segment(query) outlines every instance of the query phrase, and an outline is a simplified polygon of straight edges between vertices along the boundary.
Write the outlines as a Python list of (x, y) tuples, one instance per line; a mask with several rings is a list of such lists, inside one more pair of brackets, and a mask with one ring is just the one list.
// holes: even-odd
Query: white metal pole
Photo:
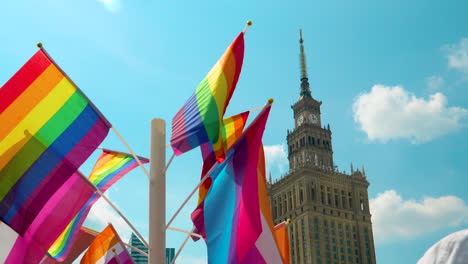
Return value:
[(165, 121), (162, 119), (156, 118), (151, 121), (151, 140), (150, 167), (149, 194), (149, 249), (149, 264), (165, 264), (166, 232), (166, 226), (165, 222), (166, 214), (166, 182), (165, 178), (166, 158), (165, 150), (166, 132)]

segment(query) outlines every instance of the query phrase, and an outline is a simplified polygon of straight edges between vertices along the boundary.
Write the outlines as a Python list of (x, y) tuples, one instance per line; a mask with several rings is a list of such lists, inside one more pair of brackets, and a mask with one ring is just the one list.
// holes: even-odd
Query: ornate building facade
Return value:
[(306, 63), (302, 35), (301, 31), (300, 40), (301, 78), (299, 99), (292, 107), (294, 115), (295, 125), (294, 129), (287, 132), (288, 155), (290, 172), (276, 182), (269, 181), (269, 194), (275, 225), (291, 218), (291, 222), (288, 226), (291, 250), (291, 264), (334, 264), (353, 263), (376, 264), (371, 218), (369, 208), (368, 191), (369, 183), (366, 178), (364, 168), (355, 170), (351, 167), (351, 174), (338, 172), (333, 162), (332, 132), (329, 125), (322, 127), (321, 112), (321, 102), (313, 98), (310, 88), (306, 68)]

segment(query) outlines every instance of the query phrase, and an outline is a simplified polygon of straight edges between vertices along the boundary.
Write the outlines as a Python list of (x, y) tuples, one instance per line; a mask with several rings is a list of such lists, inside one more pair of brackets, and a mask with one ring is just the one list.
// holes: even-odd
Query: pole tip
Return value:
[(247, 23), (248, 26), (251, 26), (252, 25), (252, 21), (248, 20)]
[(269, 98), (268, 101), (269, 104), (271, 104), (275, 101), (274, 100), (273, 98)]
[(288, 223), (286, 224), (290, 224), (291, 223), (291, 219), (289, 217), (286, 222)]
[(43, 46), (41, 42), (37, 42), (37, 46), (38, 48), (42, 48)]

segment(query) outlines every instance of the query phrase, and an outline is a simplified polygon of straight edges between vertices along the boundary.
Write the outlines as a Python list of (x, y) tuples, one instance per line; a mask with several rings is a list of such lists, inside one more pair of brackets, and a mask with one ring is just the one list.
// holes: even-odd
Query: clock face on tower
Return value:
[(297, 123), (299, 127), (304, 121), (304, 116), (302, 115), (301, 114), (297, 120)]
[(316, 124), (318, 123), (318, 119), (316, 115), (314, 114), (309, 114), (309, 119), (312, 123)]

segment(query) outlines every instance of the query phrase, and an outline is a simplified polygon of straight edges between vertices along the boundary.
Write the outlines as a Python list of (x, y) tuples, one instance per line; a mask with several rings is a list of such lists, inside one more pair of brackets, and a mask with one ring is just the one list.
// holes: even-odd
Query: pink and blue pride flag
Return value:
[(241, 32), (232, 43), (207, 75), (196, 88), (195, 92), (187, 101), (175, 116), (172, 121), (172, 126), (171, 145), (176, 155), (184, 153), (202, 144), (210, 141), (219, 161), (224, 160), (224, 145), (222, 141), (222, 124), (224, 113), (234, 91), (242, 68), (244, 53), (244, 33)]
[[(266, 191), (265, 182), (258, 180), (264, 178), (264, 160), (261, 140), (272, 104), (268, 104), (228, 151), (224, 162), (216, 164), (209, 175), (213, 180), (210, 188), (204, 200), (192, 214), (192, 219), (196, 228), (205, 239), (208, 249), (208, 263), (250, 263), (254, 264), (269, 263), (281, 263), (281, 257), (277, 248), (277, 244), (272, 233), (273, 228)], [(263, 170), (259, 169), (259, 165), (263, 166)]]
[(107, 135), (111, 125), (100, 113), (97, 109), (42, 49), (41, 49), (21, 67), (17, 73), (0, 88), (0, 219), (21, 235), (25, 233), (49, 199), (78, 169), (81, 165), (94, 151)]
[[(98, 159), (88, 179), (104, 193), (110, 186), (116, 182), (131, 170), (138, 166), (138, 163), (132, 155), (115, 151), (104, 149), (101, 155)], [(67, 227), (53, 244), (48, 251), (49, 256), (57, 260), (61, 261), (66, 259), (74, 244), (79, 234), (80, 229), (94, 203), (101, 197), (95, 192), (83, 208), (78, 213), (68, 225)], [(140, 162), (144, 164), (149, 162), (149, 160), (142, 157), (138, 157)]]

